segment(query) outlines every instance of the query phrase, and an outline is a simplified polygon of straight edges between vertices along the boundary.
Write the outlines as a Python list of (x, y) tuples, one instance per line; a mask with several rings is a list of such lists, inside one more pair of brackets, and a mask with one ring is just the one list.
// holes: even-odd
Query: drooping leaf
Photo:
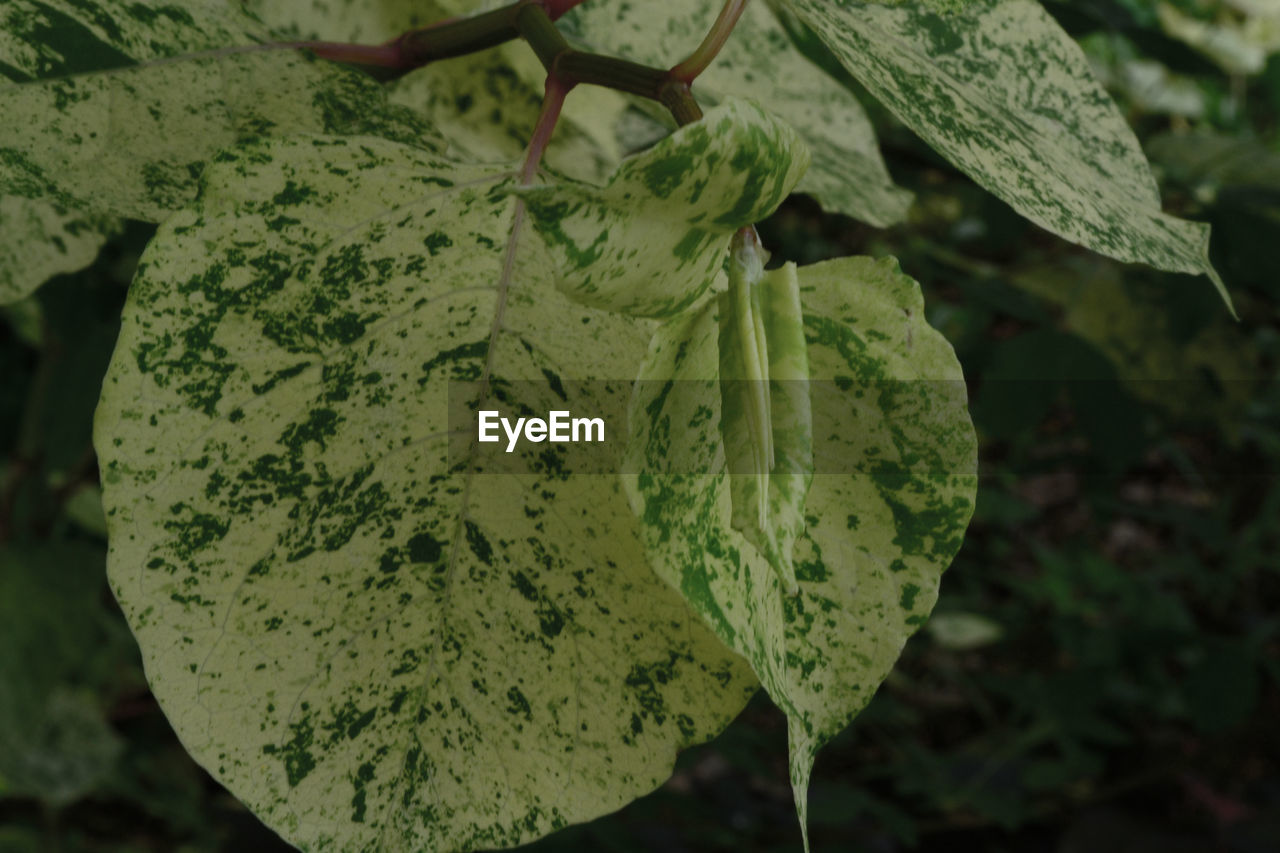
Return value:
[(730, 99), (703, 119), (658, 143), (642, 155), (624, 162), (604, 187), (569, 181), (522, 191), (534, 224), (554, 256), (563, 290), (585, 304), (641, 316), (670, 316), (690, 306), (710, 288), (722, 266), (730, 238), (736, 230), (764, 218), (784, 200), (808, 165), (808, 152), (793, 130), (753, 103)]
[(942, 10), (923, 0), (886, 4), (862, 0), (782, 0), (816, 32), (848, 70), (916, 133), (975, 180), (1032, 221), (1065, 238), (1122, 261), (1145, 263), (1165, 270), (1208, 275), (1229, 307), (1230, 298), (1208, 259), (1208, 227), (1163, 214), (1158, 190), (1138, 142), (1118, 109), (1094, 77), (1081, 50), (1035, 0), (970, 0)]
[[(649, 567), (621, 487), (614, 478), (563, 474), (553, 453), (524, 473), (481, 473), (451, 450), (450, 432), (475, 427), (450, 421), (450, 384), (489, 383), (470, 410), (524, 388), (522, 400), (588, 414), (620, 407), (648, 338), (649, 323), (584, 307), (557, 291), (554, 272), (512, 193), (515, 171), (461, 164), (412, 148), (374, 139), (318, 137), (264, 141), (223, 152), (207, 172), (199, 204), (164, 223), (140, 265), (98, 412), (95, 439), (102, 465), (112, 584), (141, 645), (153, 690), (192, 754), (273, 827), (297, 844), (336, 849), (448, 850), (512, 845), (618, 807), (663, 780), (678, 748), (713, 735), (739, 710), (755, 683), (746, 664), (726, 649)], [(637, 162), (668, 172), (704, 137), (694, 125)], [(672, 215), (637, 186), (636, 217)], [(725, 162), (707, 187), (738, 186), (739, 175)], [(752, 144), (750, 129), (731, 124), (740, 146)], [(623, 379), (622, 390), (575, 380)]]
[(814, 475), (805, 505), (807, 526), (794, 551), (799, 595), (787, 596), (774, 570), (731, 525), (732, 508), (720, 422), (717, 302), (669, 321), (655, 336), (632, 401), (627, 487), (656, 571), (676, 587), (724, 641), (749, 660), (772, 698), (787, 714), (797, 808), (804, 823), (808, 775), (817, 750), (861, 711), (893, 664), (906, 638), (923, 623), (936, 597), (939, 577), (957, 550), (972, 511), (976, 484), (976, 446), (959, 367), (948, 343), (925, 323), (918, 285), (898, 271), (893, 259), (846, 258), (798, 270), (811, 372)]
[[(792, 125), (812, 153), (812, 165), (796, 189), (812, 195), (827, 209), (883, 227), (903, 220), (912, 196), (892, 183), (880, 154), (871, 123), (854, 95), (811, 63), (791, 43), (786, 33), (764, 2), (750, 3), (720, 54), (694, 83), (694, 94), (705, 108), (729, 96), (754, 99), (775, 115)], [(724, 3), (719, 0), (654, 0), (644, 3), (584, 3), (562, 18), (561, 28), (595, 50), (663, 68), (683, 60), (702, 41)]]
[(0, 194), (0, 264), (0, 305), (18, 301), (29, 295), (52, 276), (82, 269), (93, 261), (102, 245), (117, 228), (116, 222), (109, 217), (86, 215), (68, 211), (46, 200)]

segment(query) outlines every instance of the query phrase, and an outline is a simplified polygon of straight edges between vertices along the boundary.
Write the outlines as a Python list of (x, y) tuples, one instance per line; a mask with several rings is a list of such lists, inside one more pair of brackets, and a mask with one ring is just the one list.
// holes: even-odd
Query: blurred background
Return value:
[[(885, 231), (827, 215), (806, 198), (793, 199), (760, 229), (775, 258), (806, 263), (846, 254), (892, 254), (924, 287), (930, 320), (954, 345), (966, 372), (982, 448), (978, 512), (932, 617), (863, 715), (819, 756), (810, 797), (815, 851), (1273, 852), (1280, 844), (1280, 343), (1280, 0), (1076, 0), (1044, 4), (1078, 40), (1132, 122), (1161, 180), (1167, 211), (1214, 224), (1212, 253), (1242, 316), (1232, 322), (1208, 281), (1121, 265), (1067, 244), (1026, 222), (953, 169), (882, 111), (874, 115), (894, 179), (918, 194), (910, 223)], [(127, 228), (88, 270), (51, 281), (34, 298), (0, 310), (0, 851), (289, 850), (188, 758), (148, 692), (131, 636), (106, 587), (104, 528), (91, 440), (92, 415), (129, 279), (150, 230)], [(613, 815), (529, 846), (534, 851), (798, 851), (800, 847), (786, 771), (784, 719), (759, 696), (721, 738), (683, 754), (669, 784)]]

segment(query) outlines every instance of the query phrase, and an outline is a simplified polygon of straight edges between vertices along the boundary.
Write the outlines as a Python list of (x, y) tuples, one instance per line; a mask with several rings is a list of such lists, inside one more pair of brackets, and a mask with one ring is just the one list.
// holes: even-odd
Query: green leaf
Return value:
[(949, 344), (925, 323), (918, 285), (899, 272), (893, 259), (846, 258), (798, 270), (811, 373), (814, 475), (805, 506), (807, 526), (793, 551), (800, 594), (788, 596), (775, 572), (731, 524), (732, 508), (720, 423), (718, 302), (671, 320), (656, 334), (640, 377), (632, 405), (627, 487), (656, 571), (674, 585), (726, 643), (748, 659), (773, 700), (788, 714), (795, 801), (804, 824), (808, 775), (816, 752), (863, 708), (892, 666), (906, 638), (923, 623), (935, 599), (940, 575), (957, 551), (973, 507), (976, 485), (976, 441), (966, 410), (962, 375)]
[(37, 350), (44, 348), (45, 330), (43, 324), (43, 310), (38, 300), (32, 296), (21, 300), (0, 306), (0, 313), (13, 336), (14, 340)]
[[(1035, 263), (1010, 272), (1009, 282), (1048, 301), (1059, 310), (1062, 328), (1091, 343), (1115, 365), (1115, 373), (1134, 397), (1186, 419), (1212, 419), (1229, 435), (1234, 434), (1244, 419), (1244, 412), (1272, 378), (1270, 371), (1257, 363), (1258, 354), (1240, 345), (1238, 326), (1224, 317), (1215, 317), (1195, 292), (1182, 292), (1171, 299), (1166, 282), (1130, 275), (1097, 257), (1081, 256), (1052, 263)], [(1201, 320), (1187, 328), (1177, 320), (1179, 313)], [(1068, 376), (1077, 373), (1081, 365), (1072, 363)], [(1176, 393), (1171, 393), (1171, 382), (1180, 383)]]
[(107, 527), (102, 505), (101, 489), (95, 485), (86, 484), (75, 490), (67, 499), (62, 509), (64, 515), (82, 529), (92, 534), (105, 538), (107, 534)]
[(533, 223), (555, 258), (561, 289), (586, 305), (643, 316), (670, 316), (687, 308), (709, 290), (722, 266), (732, 232), (766, 217), (785, 199), (808, 164), (808, 153), (793, 130), (750, 102), (729, 100), (698, 122), (685, 127), (640, 155), (624, 162), (604, 187), (568, 181), (522, 191)]
[(981, 614), (965, 612), (935, 613), (927, 623), (926, 630), (933, 640), (944, 649), (960, 652), (973, 650), (997, 641), (1003, 636), (1004, 631), (1000, 624)]
[(32, 293), (44, 282), (55, 275), (73, 272), (88, 266), (111, 234), (118, 230), (118, 223), (109, 217), (87, 215), (67, 210), (44, 199), (32, 199), (0, 194), (0, 253), (0, 305), (19, 301)]
[(36, 796), (55, 806), (64, 805), (92, 791), (110, 773), (123, 747), (120, 739), (104, 719), (101, 693), (106, 692), (128, 653), (127, 636), (105, 620), (99, 602), (103, 584), (103, 554), (99, 547), (49, 545), (41, 547), (0, 547), (0, 685), (0, 773), (11, 792)]
[(236, 0), (241, 7), (265, 24), (280, 37), (298, 40), (318, 40), (367, 44), (380, 44), (409, 30), (422, 27), (448, 17), (441, 3), (434, 0)]
[(1213, 199), (1223, 187), (1257, 187), (1280, 192), (1280, 153), (1260, 140), (1252, 137), (1240, 137), (1206, 131), (1194, 132), (1166, 132), (1154, 135), (1147, 141), (1147, 150), (1152, 160), (1168, 178), (1192, 190), (1198, 199)]
[(1098, 31), (1078, 40), (1100, 82), (1119, 96), (1123, 104), (1130, 105), (1144, 114), (1167, 114), (1198, 120), (1203, 119), (1208, 111), (1208, 85), (1194, 77), (1174, 72), (1161, 62), (1146, 57), (1134, 43), (1117, 32)]
[(909, 0), (891, 5), (855, 0), (784, 0), (831, 49), (851, 73), (922, 138), (980, 184), (1028, 218), (1062, 237), (1121, 261), (1145, 263), (1164, 270), (1208, 275), (1229, 308), (1230, 298), (1207, 257), (1209, 227), (1163, 214), (1158, 190), (1138, 142), (1114, 103), (1095, 79), (1081, 50), (1035, 0), (972, 0), (951, 11), (937, 11), (928, 3)]
[[(694, 84), (694, 93), (705, 109), (731, 96), (755, 99), (774, 115), (793, 126), (812, 154), (812, 165), (796, 189), (813, 195), (826, 209), (884, 227), (904, 220), (912, 195), (893, 184), (882, 159), (870, 121), (854, 95), (815, 66), (793, 46), (781, 25), (764, 3), (750, 3), (721, 53)], [(719, 0), (653, 0), (645, 3), (585, 3), (567, 14), (560, 25), (568, 33), (597, 51), (667, 68), (682, 60), (698, 46), (724, 4)]]
[(1198, 16), (1189, 15), (1167, 2), (1157, 2), (1156, 11), (1161, 27), (1171, 36), (1184, 42), (1205, 55), (1227, 72), (1234, 75), (1250, 75), (1265, 72), (1269, 57), (1280, 50), (1280, 6), (1272, 2), (1250, 3), (1246, 1), (1226, 4), (1218, 3), (1190, 7)]
[[(449, 385), (488, 380), (491, 400), (522, 387), (542, 404), (588, 413), (613, 406), (600, 379), (630, 378), (648, 340), (649, 323), (584, 307), (557, 291), (550, 258), (522, 222), (522, 205), (513, 195), (515, 169), (462, 165), (415, 148), (373, 139), (318, 137), (263, 141), (221, 153), (206, 174), (197, 206), (165, 221), (140, 264), (95, 423), (109, 533), (111, 582), (141, 646), (154, 692), (191, 753), (271, 826), (298, 845), (319, 849), (453, 850), (513, 845), (618, 807), (663, 781), (678, 749), (713, 735), (741, 708), (755, 684), (750, 672), (649, 568), (624, 493), (612, 477), (562, 475), (552, 458), (521, 474), (482, 474), (450, 449), (451, 422)], [(670, 216), (666, 207), (636, 205), (655, 216)]]
[(215, 151), (249, 137), (295, 133), (372, 134), (433, 147), (431, 129), (406, 110), (389, 108), (378, 85), (362, 75), (288, 50), (259, 50), (252, 45), (267, 35), (253, 20), (220, 2), (195, 3), (181, 9), (153, 0), (143, 3), (114, 0), (57, 3), (17, 0), (7, 4), (0, 36), (0, 69), (13, 82), (0, 85), (0, 109), (7, 119), (0, 131), (0, 193), (47, 199), (68, 209), (157, 221), (194, 198), (204, 164)]

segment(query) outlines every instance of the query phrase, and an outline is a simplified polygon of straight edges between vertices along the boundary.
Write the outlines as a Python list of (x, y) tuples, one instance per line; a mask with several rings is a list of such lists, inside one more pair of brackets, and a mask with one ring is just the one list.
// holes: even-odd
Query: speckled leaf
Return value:
[[(507, 162), (521, 155), (531, 136), (543, 103), (543, 86), (530, 84), (508, 64), (502, 51), (486, 51), (431, 64), (415, 71), (390, 86), (389, 97), (395, 103), (421, 112), (447, 142), (452, 156), (474, 162)], [(543, 160), (543, 165), (561, 174), (592, 183), (602, 183), (621, 161), (623, 151), (617, 142), (604, 147), (574, 119), (575, 111), (562, 115)], [(580, 103), (581, 92), (574, 90), (568, 103)]]
[[(579, 86), (569, 95), (562, 112), (561, 121), (572, 125), (615, 162), (628, 152), (620, 143), (618, 127), (629, 107), (632, 98), (616, 91), (596, 86)], [(500, 46), (494, 50), (501, 57), (501, 61), (528, 85), (541, 90), (545, 76), (545, 69), (526, 44), (515, 41)], [(501, 4), (501, 0), (433, 0), (438, 7), (453, 15), (466, 15), (493, 8)], [(565, 32), (564, 18), (557, 25)]]
[(0, 69), (10, 82), (0, 82), (0, 193), (48, 199), (68, 209), (158, 221), (194, 197), (205, 160), (217, 150), (246, 137), (305, 132), (377, 134), (430, 147), (433, 136), (427, 124), (401, 108), (389, 108), (378, 85), (358, 73), (287, 50), (233, 52), (267, 37), (260, 25), (220, 0), (183, 5), (118, 0), (48, 3), (37, 0), (11, 0), (0, 13)]
[(0, 196), (0, 305), (20, 300), (31, 293), (52, 276), (76, 271), (90, 264), (109, 235), (116, 231), (117, 223), (110, 217), (86, 215), (68, 211), (44, 199), (31, 199), (14, 196)]
[[(480, 162), (506, 162), (520, 156), (531, 135), (541, 108), (545, 72), (528, 45), (519, 42), (431, 64), (386, 84), (389, 101), (423, 115), (448, 144), (452, 159)], [(478, 4), (433, 0), (254, 0), (244, 5), (262, 19), (278, 37), (378, 44), (412, 29), (478, 9)], [(624, 153), (609, 122), (616, 121), (624, 103), (619, 93), (594, 87), (582, 87), (570, 96), (544, 161), (550, 168), (583, 180), (601, 182), (618, 165)]]
[(191, 753), (275, 829), (304, 849), (437, 851), (513, 845), (619, 807), (667, 777), (677, 749), (714, 734), (740, 709), (755, 682), (750, 672), (649, 568), (621, 486), (611, 477), (560, 474), (553, 458), (521, 474), (476, 473), (469, 456), (450, 455), (449, 431), (475, 426), (449, 422), (449, 384), (487, 378), (496, 392), (531, 386), (547, 406), (587, 412), (609, 408), (607, 384), (571, 380), (630, 378), (648, 340), (649, 323), (582, 307), (557, 292), (547, 258), (510, 195), (514, 172), (458, 165), (414, 148), (370, 138), (316, 137), (266, 141), (223, 152), (208, 171), (198, 205), (164, 222), (140, 264), (95, 423), (109, 531), (111, 583), (139, 640), (154, 692)]
[(422, 27), (451, 16), (437, 0), (231, 0), (265, 23), (278, 37), (302, 40), (320, 40), (369, 44), (380, 44), (410, 29)]
[(731, 497), (719, 424), (717, 301), (668, 322), (654, 338), (640, 376), (633, 399), (627, 487), (656, 571), (677, 588), (724, 641), (749, 660), (772, 698), (788, 714), (794, 787), (803, 824), (808, 773), (817, 750), (863, 708), (896, 659), (906, 638), (924, 622), (936, 596), (940, 576), (958, 548), (973, 507), (976, 484), (976, 441), (966, 410), (963, 380), (950, 345), (925, 322), (919, 286), (898, 271), (894, 259), (845, 258), (798, 270), (810, 367), (815, 471), (805, 507), (807, 526), (794, 551), (799, 595), (787, 596), (774, 570), (731, 525)]
[(708, 112), (703, 120), (687, 126), (642, 153), (626, 160), (603, 187), (567, 181), (522, 191), (533, 222), (554, 256), (562, 289), (584, 304), (641, 316), (669, 316), (687, 308), (707, 291), (722, 268), (731, 233), (770, 214), (790, 192), (808, 164), (808, 152), (793, 130), (750, 102), (731, 100)]
[(1116, 106), (1093, 75), (1082, 51), (1035, 0), (970, 0), (949, 11), (937, 11), (930, 3), (905, 1), (889, 5), (861, 0), (783, 0), (814, 30), (854, 76), (921, 137), (978, 182), (1034, 222), (1067, 239), (1122, 261), (1146, 263), (1161, 269), (1209, 276), (1229, 307), (1230, 298), (1207, 256), (1209, 227), (1163, 214), (1157, 186), (1138, 142)]
[[(796, 189), (811, 194), (829, 211), (845, 214), (882, 227), (904, 219), (912, 195), (892, 183), (880, 154), (873, 128), (855, 96), (809, 61), (793, 45), (765, 2), (750, 3), (722, 51), (694, 85), (695, 94), (704, 107), (718, 103), (727, 96), (750, 97), (793, 127), (810, 150), (813, 162)], [(568, 33), (601, 52), (620, 55), (639, 62), (668, 67), (682, 60), (694, 49), (711, 26), (723, 4), (720, 0), (652, 0), (642, 3), (583, 3), (565, 16), (560, 25)]]

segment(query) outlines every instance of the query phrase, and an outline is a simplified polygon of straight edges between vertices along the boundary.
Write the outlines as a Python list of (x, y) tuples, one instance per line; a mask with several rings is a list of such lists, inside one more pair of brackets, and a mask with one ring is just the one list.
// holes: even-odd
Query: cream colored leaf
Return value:
[(434, 137), (427, 125), (404, 110), (389, 108), (377, 84), (357, 73), (289, 50), (254, 50), (253, 43), (267, 38), (260, 26), (224, 3), (205, 0), (181, 9), (155, 1), (130, 3), (117, 0), (54, 3), (15, 0), (5, 6), (0, 58), (12, 82), (0, 85), (0, 108), (7, 119), (0, 128), (0, 192), (50, 200), (69, 209), (156, 221), (194, 198), (202, 168), (212, 153), (243, 138), (292, 133), (371, 133), (430, 148)]
[(1209, 227), (1164, 214), (1154, 179), (1133, 131), (1091, 71), (1079, 47), (1035, 0), (970, 0), (942, 13), (926, 2), (908, 0), (890, 5), (862, 0), (782, 0), (814, 30), (852, 74), (922, 138), (987, 189), (1034, 222), (1067, 239), (1114, 258), (1178, 272), (1207, 275), (1230, 308), (1230, 298), (1207, 256)]
[(750, 661), (763, 685), (788, 718), (792, 780), (803, 827), (809, 774), (816, 752), (864, 707), (893, 665), (907, 637), (922, 625), (936, 597), (940, 576), (959, 547), (973, 507), (976, 484), (976, 441), (967, 412), (962, 375), (949, 344), (925, 322), (919, 286), (898, 271), (894, 259), (847, 258), (798, 269), (810, 369), (814, 476), (804, 506), (807, 525), (793, 552), (799, 595), (789, 595), (769, 562), (732, 526), (731, 486), (721, 424), (719, 302), (671, 320), (654, 337), (633, 398), (627, 488), (656, 571), (677, 589), (721, 639)]
[(514, 845), (618, 807), (663, 781), (679, 748), (714, 735), (739, 710), (756, 683), (748, 669), (650, 569), (621, 487), (613, 477), (564, 475), (551, 459), (517, 474), (481, 473), (450, 448), (451, 433), (475, 427), (451, 421), (450, 385), (483, 382), (496, 402), (523, 388), (526, 401), (588, 412), (618, 409), (649, 337), (649, 323), (584, 307), (558, 292), (550, 259), (523, 221), (512, 170), (460, 164), (414, 148), (372, 138), (318, 136), (256, 142), (218, 155), (196, 206), (165, 221), (139, 266), (95, 425), (111, 544), (108, 573), (141, 646), (154, 692), (192, 754), (279, 833), (313, 849), (455, 850)]

